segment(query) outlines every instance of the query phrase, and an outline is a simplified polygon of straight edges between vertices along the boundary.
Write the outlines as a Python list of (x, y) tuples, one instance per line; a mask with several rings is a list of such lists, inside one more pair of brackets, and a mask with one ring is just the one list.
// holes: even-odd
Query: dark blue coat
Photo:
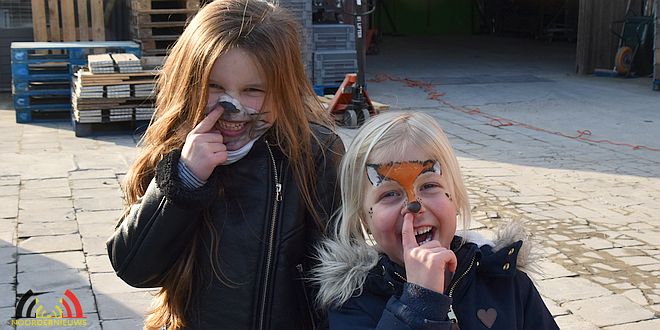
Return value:
[(410, 283), (405, 282), (405, 269), (391, 261), (386, 255), (381, 255), (378, 263), (368, 274), (361, 293), (351, 298), (340, 307), (329, 311), (330, 329), (456, 329), (456, 324), (449, 320), (448, 314), (451, 306), (457, 318), (457, 324), (460, 329), (559, 329), (530, 278), (524, 273), (516, 268), (518, 252), (523, 242), (518, 241), (494, 253), (491, 246), (478, 247), (475, 243), (468, 243), (461, 246), (459, 237), (455, 237), (451, 247), (458, 259), (458, 267), (444, 295)]

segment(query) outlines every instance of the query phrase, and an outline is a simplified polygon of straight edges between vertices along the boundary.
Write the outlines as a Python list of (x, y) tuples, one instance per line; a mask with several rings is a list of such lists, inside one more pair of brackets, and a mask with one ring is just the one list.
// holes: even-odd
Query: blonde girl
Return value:
[(476, 236), (467, 232), (456, 233), (458, 221), (465, 228), (469, 228), (470, 218), (469, 200), (456, 157), (446, 136), (434, 118), (422, 113), (403, 113), (391, 112), (374, 118), (361, 128), (349, 147), (340, 167), (342, 205), (333, 237), (324, 241), (318, 248), (320, 263), (314, 270), (315, 280), (321, 287), (317, 300), (329, 311), (330, 329), (458, 329), (557, 329), (556, 325), (533, 284), (524, 272), (517, 269), (518, 262), (523, 262), (527, 254), (529, 242), (521, 242), (527, 235), (518, 222), (505, 229), (496, 242), (484, 245), (475, 243)]
[(295, 20), (284, 10), (268, 2), (256, 0), (216, 0), (203, 7), (189, 23), (171, 50), (159, 77), (156, 113), (141, 142), (141, 149), (127, 176), (125, 184), (127, 209), (107, 244), (109, 257), (118, 276), (134, 287), (161, 287), (145, 322), (145, 328), (191, 329), (312, 329), (320, 318), (312, 303), (313, 289), (305, 279), (314, 261), (310, 256), (313, 243), (321, 237), (329, 216), (337, 206), (336, 169), (343, 150), (343, 143), (330, 128), (331, 122), (317, 101), (303, 69)]

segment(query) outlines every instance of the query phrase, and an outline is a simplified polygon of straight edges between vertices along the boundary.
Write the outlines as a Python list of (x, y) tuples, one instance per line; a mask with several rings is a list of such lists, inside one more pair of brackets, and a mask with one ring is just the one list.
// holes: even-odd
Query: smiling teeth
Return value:
[(219, 121), (219, 124), (222, 129), (233, 130), (239, 130), (243, 128), (245, 124), (246, 123), (240, 122), (235, 122)]
[(424, 227), (420, 227), (415, 230), (415, 235), (425, 234), (426, 233), (431, 231), (432, 227), (430, 226), (422, 226)]

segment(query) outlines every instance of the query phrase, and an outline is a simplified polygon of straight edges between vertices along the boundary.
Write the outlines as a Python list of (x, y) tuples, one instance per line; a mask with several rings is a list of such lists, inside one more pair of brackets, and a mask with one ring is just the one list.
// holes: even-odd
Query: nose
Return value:
[(418, 213), (421, 209), (421, 203), (420, 205), (419, 201), (412, 201), (414, 202), (409, 202), (406, 206), (405, 212), (406, 211), (412, 213)]
[(218, 104), (222, 106), (226, 113), (237, 113), (240, 111), (230, 102), (226, 101), (222, 101), (218, 103)]

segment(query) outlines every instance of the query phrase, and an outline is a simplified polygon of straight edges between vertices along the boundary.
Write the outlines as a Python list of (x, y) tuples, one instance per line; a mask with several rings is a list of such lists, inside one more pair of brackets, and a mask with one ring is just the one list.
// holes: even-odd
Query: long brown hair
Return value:
[[(156, 165), (166, 154), (177, 148), (182, 148), (188, 133), (202, 120), (208, 95), (207, 87), (211, 69), (218, 57), (230, 49), (237, 47), (251, 54), (265, 74), (268, 85), (264, 104), (277, 115), (272, 128), (278, 146), (288, 158), (302, 197), (311, 215), (318, 221), (319, 216), (315, 208), (316, 195), (312, 187), (316, 176), (312, 148), (312, 136), (309, 121), (332, 126), (330, 116), (321, 107), (305, 74), (300, 54), (298, 24), (286, 11), (268, 2), (257, 0), (216, 0), (203, 7), (189, 23), (171, 50), (160, 73), (157, 83), (158, 90), (155, 115), (140, 144), (141, 150), (126, 176), (125, 187), (127, 207), (137, 202), (144, 193), (153, 176)], [(186, 326), (185, 316), (191, 311), (194, 279), (199, 275), (195, 262), (200, 246), (196, 246), (197, 239), (191, 239), (179, 258), (165, 276), (162, 288), (154, 300), (153, 307), (145, 322), (145, 328), (156, 328), (166, 325), (172, 330)], [(195, 236), (211, 228), (212, 242), (218, 242), (208, 213)]]

